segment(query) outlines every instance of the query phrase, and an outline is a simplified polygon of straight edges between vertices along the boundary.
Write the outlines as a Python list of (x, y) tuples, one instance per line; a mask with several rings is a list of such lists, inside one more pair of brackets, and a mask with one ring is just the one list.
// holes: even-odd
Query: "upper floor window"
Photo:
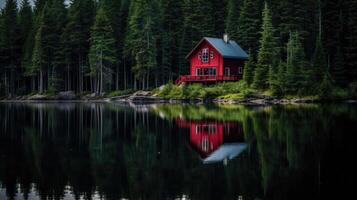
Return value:
[(203, 63), (207, 63), (209, 60), (209, 50), (210, 49), (206, 48), (202, 50), (201, 60)]
[(214, 58), (214, 52), (212, 50), (210, 53), (210, 59), (213, 60)]

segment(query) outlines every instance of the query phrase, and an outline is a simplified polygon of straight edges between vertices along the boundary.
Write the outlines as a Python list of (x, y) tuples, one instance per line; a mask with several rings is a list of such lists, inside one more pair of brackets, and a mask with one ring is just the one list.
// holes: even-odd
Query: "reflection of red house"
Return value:
[(194, 121), (196, 120), (189, 121), (179, 118), (176, 121), (179, 127), (184, 128), (190, 128), (190, 144), (200, 155), (202, 159), (205, 159), (218, 149), (222, 144), (227, 143), (240, 143), (244, 141), (243, 128), (239, 122), (224, 122), (220, 121), (210, 120)]

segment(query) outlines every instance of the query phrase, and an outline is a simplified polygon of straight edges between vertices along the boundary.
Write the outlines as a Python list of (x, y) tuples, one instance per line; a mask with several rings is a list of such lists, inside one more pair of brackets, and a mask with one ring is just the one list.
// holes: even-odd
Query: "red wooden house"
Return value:
[(236, 81), (242, 79), (244, 63), (248, 58), (247, 54), (235, 41), (229, 40), (228, 35), (225, 34), (223, 39), (206, 37), (201, 40), (186, 57), (190, 62), (190, 75), (183, 75), (179, 76), (175, 83), (178, 85), (184, 82), (189, 83), (212, 83), (224, 81)]

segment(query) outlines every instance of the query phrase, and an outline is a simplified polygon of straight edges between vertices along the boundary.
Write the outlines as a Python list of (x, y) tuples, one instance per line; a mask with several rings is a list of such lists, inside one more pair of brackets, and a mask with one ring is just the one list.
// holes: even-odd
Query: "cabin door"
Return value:
[(229, 76), (230, 76), (230, 68), (229, 67), (225, 67), (225, 71), (224, 75)]

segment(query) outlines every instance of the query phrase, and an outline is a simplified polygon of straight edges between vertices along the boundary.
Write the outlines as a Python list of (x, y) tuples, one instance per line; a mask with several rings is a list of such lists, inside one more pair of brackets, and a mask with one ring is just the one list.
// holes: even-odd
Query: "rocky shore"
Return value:
[[(201, 98), (185, 99), (168, 99), (160, 97), (150, 91), (138, 91), (134, 93), (126, 95), (111, 97), (96, 96), (95, 94), (90, 94), (79, 96), (70, 90), (65, 92), (61, 92), (56, 95), (52, 96), (40, 95), (38, 94), (26, 96), (22, 96), (0, 100), (3, 102), (50, 102), (54, 101), (59, 102), (59, 101), (86, 102), (114, 102), (123, 103), (146, 104), (152, 104), (175, 103), (189, 103), (196, 104), (205, 103), (228, 104), (256, 105), (262, 105), (285, 104), (302, 104), (317, 103), (321, 103), (322, 101), (316, 99), (302, 98), (284, 99), (280, 99), (274, 98), (270, 96), (260, 95), (251, 95), (246, 98), (240, 99), (205, 99)], [(337, 102), (353, 103), (357, 103), (356, 100), (341, 100)]]
[(234, 104), (257, 105), (281, 104), (296, 104), (313, 103), (317, 103), (320, 101), (313, 99), (279, 99), (273, 98), (269, 96), (259, 95), (252, 95), (246, 98), (242, 99), (204, 99), (200, 98), (188, 99), (167, 99), (159, 97), (151, 92), (145, 91), (134, 92), (133, 94), (110, 98), (109, 101), (128, 103), (139, 103), (143, 104), (144, 103), (148, 104), (157, 103), (206, 103), (229, 104)]

